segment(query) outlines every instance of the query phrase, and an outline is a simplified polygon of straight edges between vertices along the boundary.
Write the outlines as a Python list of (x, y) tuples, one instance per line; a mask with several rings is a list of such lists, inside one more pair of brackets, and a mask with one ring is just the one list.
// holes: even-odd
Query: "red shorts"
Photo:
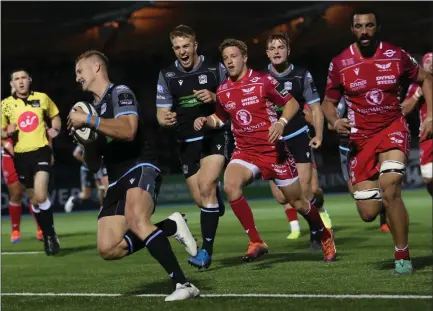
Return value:
[(379, 154), (394, 149), (400, 150), (408, 157), (410, 149), (410, 134), (406, 124), (405, 120), (399, 119), (394, 122), (389, 126), (381, 131), (368, 138), (360, 139), (351, 139), (350, 144), (350, 177), (353, 185), (372, 178), (380, 171)]
[(238, 163), (250, 169), (253, 173), (255, 179), (261, 175), (263, 180), (274, 180), (276, 184), (282, 186), (289, 185), (297, 179), (298, 174), (295, 161), (292, 155), (289, 152), (287, 159), (279, 162), (277, 153), (265, 154), (252, 154), (235, 149), (229, 164), (232, 163)]
[(419, 159), (420, 161), (420, 165), (425, 165), (433, 162), (433, 141), (432, 139), (429, 139), (422, 141), (419, 146), (420, 150), (420, 155)]
[(2, 164), (1, 162), (2, 167), (2, 171), (5, 182), (8, 185), (12, 184), (18, 181), (19, 181), (17, 172), (16, 171), (13, 159), (9, 154), (6, 154), (2, 152)]

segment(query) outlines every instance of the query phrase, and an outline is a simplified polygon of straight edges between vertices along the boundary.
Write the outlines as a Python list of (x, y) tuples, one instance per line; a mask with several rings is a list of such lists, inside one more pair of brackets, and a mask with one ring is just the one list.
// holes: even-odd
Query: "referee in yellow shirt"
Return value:
[[(58, 238), (55, 232), (51, 203), (48, 197), (48, 187), (51, 168), (51, 159), (52, 151), (47, 138), (47, 134), (51, 139), (57, 136), (61, 128), (61, 121), (58, 108), (52, 100), (44, 93), (31, 91), (30, 87), (32, 80), (27, 70), (18, 69), (11, 72), (11, 86), (16, 92), (2, 101), (2, 139), (10, 137), (14, 140), (14, 162), (20, 181), (26, 188), (27, 193), (32, 203), (35, 216), (43, 232), (45, 254), (50, 255), (57, 254), (60, 250)], [(51, 127), (46, 131), (45, 122), (46, 117), (51, 120)]]

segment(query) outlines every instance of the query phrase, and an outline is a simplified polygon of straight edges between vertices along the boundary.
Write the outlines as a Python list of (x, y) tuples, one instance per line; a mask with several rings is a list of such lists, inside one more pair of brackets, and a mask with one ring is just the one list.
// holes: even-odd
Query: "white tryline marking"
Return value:
[[(331, 294), (204, 294), (199, 297), (208, 298), (216, 298), (233, 297), (240, 298), (244, 297), (253, 298), (315, 298), (338, 299), (394, 299), (398, 300), (405, 299), (421, 300), (419, 299), (433, 299), (433, 295), (387, 295), (365, 294), (357, 295), (343, 294), (339, 295)], [(133, 295), (113, 293), (112, 294), (108, 293), (24, 293), (1, 293), (1, 296), (41, 296), (86, 297), (161, 297), (165, 297), (168, 295), (160, 294), (143, 294)]]
[(5, 255), (28, 255), (37, 254), (41, 254), (44, 252), (40, 251), (29, 251), (27, 252), (3, 252), (0, 254)]

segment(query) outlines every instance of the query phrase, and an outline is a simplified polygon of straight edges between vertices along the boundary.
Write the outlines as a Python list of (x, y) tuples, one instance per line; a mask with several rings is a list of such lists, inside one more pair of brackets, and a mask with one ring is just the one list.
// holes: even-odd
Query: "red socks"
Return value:
[(285, 208), (285, 212), (288, 222), (295, 221), (299, 220), (298, 219), (298, 217), (297, 212), (295, 208)]
[(229, 202), (235, 215), (236, 215), (249, 237), (251, 242), (263, 242), (261, 239), (259, 234), (255, 226), (254, 218), (251, 209), (243, 196), (242, 195), (239, 199)]
[(397, 249), (399, 248), (395, 247), (395, 260), (410, 260), (409, 249), (407, 245), (406, 247), (402, 249)]
[(315, 231), (320, 231), (321, 240), (324, 241), (331, 237), (330, 233), (325, 227), (319, 213), (314, 205), (310, 203), (310, 208), (308, 212), (304, 214), (302, 214), (305, 219), (309, 224), (311, 229)]
[(22, 209), (21, 203), (9, 202), (9, 207), (8, 205), (10, 220), (11, 218), (12, 231), (16, 231), (15, 230), (19, 231), (20, 229), (20, 224)]

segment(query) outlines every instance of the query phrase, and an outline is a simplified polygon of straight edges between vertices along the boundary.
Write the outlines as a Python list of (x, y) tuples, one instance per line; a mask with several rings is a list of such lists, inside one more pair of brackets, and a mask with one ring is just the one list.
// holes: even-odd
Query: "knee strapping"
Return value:
[(356, 190), (353, 194), (354, 199), (358, 201), (362, 201), (371, 200), (380, 201), (382, 200), (381, 197), (380, 189), (378, 188), (374, 188), (370, 189), (363, 190), (357, 191)]
[(380, 169), (380, 175), (382, 175), (388, 173), (395, 173), (399, 174), (403, 176), (405, 175), (405, 164), (401, 162), (397, 161), (389, 160), (385, 160), (387, 161), (382, 162)]

